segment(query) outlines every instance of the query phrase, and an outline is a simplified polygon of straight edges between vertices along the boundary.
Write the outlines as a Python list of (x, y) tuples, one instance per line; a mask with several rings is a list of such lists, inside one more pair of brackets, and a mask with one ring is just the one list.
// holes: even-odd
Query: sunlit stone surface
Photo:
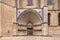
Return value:
[[(59, 4), (60, 6), (60, 1), (58, 0), (53, 0), (53, 4), (52, 5), (48, 5), (47, 2), (49, 0), (33, 0), (33, 4), (32, 5), (28, 5), (28, 4), (27, 0), (0, 0), (0, 40), (59, 40), (60, 38), (60, 30), (59, 21), (57, 20), (60, 20), (59, 18), (60, 18), (58, 15), (59, 15), (60, 11), (60, 7)], [(48, 25), (49, 21), (48, 20), (49, 16), (48, 18), (48, 13), (50, 13), (50, 25)], [(31, 35), (28, 35), (28, 32), (30, 34), (31, 31), (32, 33)], [(30, 29), (29, 31), (27, 30)], [(32, 28), (32, 31), (31, 30)]]

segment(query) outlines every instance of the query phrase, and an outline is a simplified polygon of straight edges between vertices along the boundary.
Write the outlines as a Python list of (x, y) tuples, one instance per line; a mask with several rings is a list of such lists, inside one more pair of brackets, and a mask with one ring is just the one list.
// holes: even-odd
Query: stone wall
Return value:
[(48, 5), (48, 9), (51, 10), (58, 10), (58, 0), (53, 0), (51, 5)]
[(0, 37), (1, 35), (1, 2), (0, 4)]
[(2, 3), (1, 6), (2, 4), (1, 8), (2, 7), (1, 13), (2, 11), (1, 16), (1, 21), (2, 19), (1, 23), (2, 21), (1, 26), (2, 35), (4, 36), (8, 35), (6, 36), (14, 34), (13, 33), (14, 24), (13, 26), (14, 13), (14, 9), (11, 7)]
[[(6, 2), (11, 5), (4, 4), (4, 3), (0, 3), (0, 9), (2, 8), (2, 10), (0, 10), (0, 27), (1, 29), (0, 29), (0, 34), (2, 34), (2, 36), (12, 36), (14, 34), (14, 30), (16, 32), (15, 28), (16, 28), (16, 25), (12, 23), (14, 22), (14, 9), (13, 6), (15, 6), (15, 3), (14, 3), (15, 1), (12, 1), (12, 3)], [(55, 30), (52, 27), (53, 30), (56, 31), (55, 33), (57, 32), (57, 33), (60, 33), (59, 31), (60, 31), (60, 28), (58, 32), (56, 30), (59, 28), (57, 26), (58, 26), (58, 14), (60, 11), (49, 11), (51, 13), (51, 18), (50, 19), (51, 20), (51, 23), (49, 24), (56, 26), (58, 28)], [(33, 4), (34, 4), (34, 6), (31, 6), (29, 7), (29, 6), (26, 6), (27, 3), (24, 2), (28, 2), (24, 0), (22, 4), (24, 4), (24, 5), (22, 5), (23, 7), (22, 8), (25, 8), (26, 7), (26, 8), (31, 8), (32, 7), (32, 8), (37, 8), (39, 3), (37, 2), (37, 0), (36, 1), (34, 0), (34, 3)], [(57, 7), (59, 6), (57, 6), (57, 0), (56, 1), (54, 0), (55, 1), (55, 8), (54, 9), (58, 9)], [(51, 29), (49, 29), (49, 32), (53, 33), (54, 34)], [(41, 7), (45, 4), (41, 3), (42, 5)], [(45, 2), (41, 0), (41, 2)], [(35, 3), (37, 3), (36, 5)], [(53, 27), (53, 26), (52, 26)], [(51, 31), (50, 30), (51, 30)]]
[(19, 2), (20, 8), (39, 8), (40, 6), (39, 7), (40, 3), (39, 4), (40, 1), (39, 0), (35, 0), (31, 1), (33, 2), (33, 4), (29, 6), (28, 3), (28, 1), (26, 0), (22, 1), (24, 0), (20, 0), (20, 4)]
[(58, 26), (58, 15), (60, 11), (50, 11), (47, 13), (50, 13), (50, 25), (53, 26)]

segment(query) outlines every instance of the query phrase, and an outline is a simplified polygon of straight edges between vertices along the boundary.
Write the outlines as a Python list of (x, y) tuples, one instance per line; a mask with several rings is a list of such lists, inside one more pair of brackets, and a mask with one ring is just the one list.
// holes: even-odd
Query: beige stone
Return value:
[[(19, 15), (24, 12), (25, 13), (25, 12), (28, 12), (30, 7), (32, 9), (31, 12), (34, 11), (35, 14), (35, 11), (39, 14), (40, 14), (39, 18), (41, 18), (41, 16), (43, 16), (42, 13), (44, 13), (45, 16), (44, 16), (44, 22), (48, 22), (48, 18), (47, 18), (48, 14), (45, 14), (49, 12), (51, 14), (51, 17), (50, 17), (50, 26), (47, 25), (47, 23), (45, 24), (42, 23), (41, 19), (40, 19), (40, 21), (38, 22), (38, 20), (37, 19), (38, 19), (38, 17), (36, 15), (34, 16), (34, 14), (32, 13), (33, 15), (30, 15), (31, 18), (31, 21), (33, 21), (35, 24), (34, 25), (36, 25), (36, 24), (41, 24), (42, 23), (43, 24), (43, 28), (42, 25), (39, 26), (36, 26), (33, 28), (34, 30), (41, 29), (43, 30), (42, 32), (38, 31), (37, 32), (33, 31), (34, 33), (33, 33), (34, 35), (48, 35), (48, 34), (60, 34), (60, 26), (58, 25), (58, 15), (60, 11), (57, 10), (59, 9), (59, 3), (58, 3), (59, 1), (58, 0), (53, 0), (54, 3), (54, 5), (47, 5), (47, 0), (45, 1), (45, 0), (40, 0), (40, 1), (39, 0), (33, 0), (33, 5), (32, 6), (29, 6), (27, 5), (28, 3), (27, 3), (27, 0), (18, 0), (17, 3), (18, 4), (17, 7), (18, 7), (18, 13), (17, 12), (18, 16), (17, 17), (19, 17)], [(15, 5), (16, 3), (15, 3), (15, 0), (6, 0), (6, 2), (3, 2), (3, 0), (2, 0), (2, 2), (0, 2), (0, 36), (5, 36), (6, 37), (6, 36), (13, 36), (13, 35), (18, 35), (19, 34), (19, 35), (27, 35), (27, 31), (25, 31), (24, 32), (22, 31), (18, 33), (18, 29), (20, 27), (21, 30), (23, 29), (23, 30), (27, 30), (27, 26), (26, 27), (24, 26), (24, 27), (23, 26), (19, 26), (17, 24), (14, 24), (14, 23), (18, 23), (16, 21), (17, 18), (16, 18), (16, 7), (15, 7), (16, 5)], [(49, 7), (44, 10), (43, 11), (45, 5), (45, 7)], [(24, 15), (27, 19), (29, 15), (29, 13), (28, 16), (26, 16)], [(21, 21), (20, 18), (18, 22), (20, 22)], [(33, 19), (34, 17), (35, 19)], [(24, 23), (23, 21), (22, 23)], [(41, 2), (39, 3), (39, 2)], [(46, 10), (46, 9), (48, 9)], [(25, 21), (25, 19), (24, 20)], [(29, 21), (27, 20), (27, 21)], [(37, 20), (35, 21), (35, 20)], [(1, 0), (0, 0), (1, 1)], [(2, 8), (2, 9), (1, 9)], [(20, 9), (21, 8), (21, 9)], [(34, 11), (35, 10), (35, 11)], [(24, 11), (25, 11), (25, 12)], [(48, 11), (48, 12), (47, 12)], [(31, 16), (32, 16), (32, 17)], [(24, 17), (23, 17), (24, 18)], [(35, 17), (36, 17), (36, 18)], [(30, 18), (29, 18), (30, 19)], [(37, 19), (36, 18), (37, 18)], [(53, 27), (54, 26), (54, 27)]]

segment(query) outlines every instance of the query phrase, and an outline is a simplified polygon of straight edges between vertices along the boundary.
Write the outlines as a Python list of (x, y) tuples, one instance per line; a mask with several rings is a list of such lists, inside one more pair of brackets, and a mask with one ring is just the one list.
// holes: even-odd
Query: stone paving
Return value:
[(23, 36), (11, 37), (1, 37), (0, 40), (60, 40), (60, 35), (58, 36)]

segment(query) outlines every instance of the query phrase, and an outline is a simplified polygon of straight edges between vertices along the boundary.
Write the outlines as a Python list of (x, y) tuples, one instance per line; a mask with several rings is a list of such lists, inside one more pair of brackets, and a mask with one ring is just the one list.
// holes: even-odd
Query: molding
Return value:
[(50, 11), (60, 11), (60, 10), (47, 10)]
[(36, 36), (47, 37), (53, 37), (50, 35), (13, 35), (14, 37), (21, 36), (26, 36), (24, 37), (29, 36)]
[(60, 27), (57, 25), (47, 25), (50, 27)]
[(19, 9), (43, 9), (45, 7), (49, 7), (47, 6), (43, 6), (43, 8), (16, 8)]

